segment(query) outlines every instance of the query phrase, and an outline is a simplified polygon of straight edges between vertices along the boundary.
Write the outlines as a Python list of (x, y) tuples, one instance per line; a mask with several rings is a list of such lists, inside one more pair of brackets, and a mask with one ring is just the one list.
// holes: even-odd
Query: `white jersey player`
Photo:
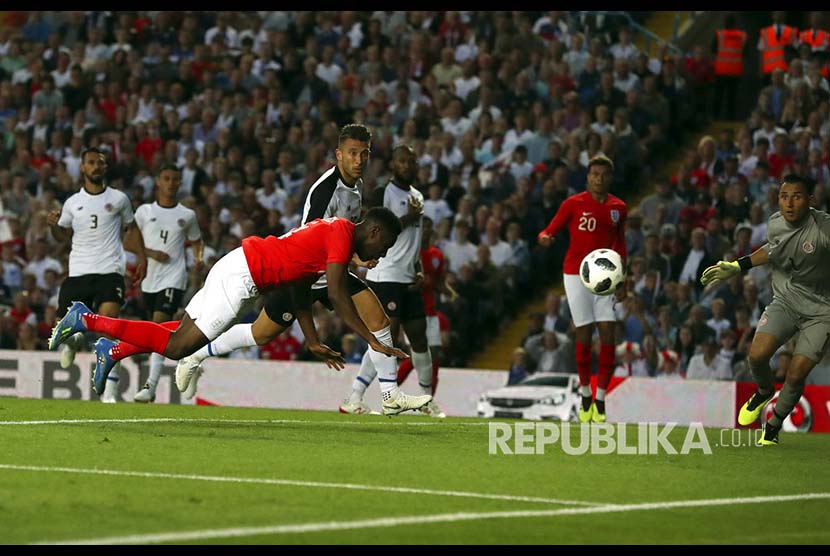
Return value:
[[(383, 206), (389, 209), (400, 218), (403, 229), (393, 246), (366, 275), (367, 283), (378, 297), (390, 319), (393, 340), (398, 340), (401, 323), (410, 342), (412, 363), (417, 371), (422, 394), (431, 396), (433, 370), (432, 359), (426, 336), (426, 316), (421, 287), (423, 280), (420, 255), (422, 230), (421, 225), (424, 201), (423, 195), (411, 185), (416, 177), (417, 161), (413, 148), (401, 144), (393, 150), (392, 163), (393, 178), (383, 191)], [(347, 403), (360, 404), (367, 384), (371, 382), (376, 373), (373, 363), (368, 354), (364, 354), (360, 373), (353, 384), (352, 393)], [(445, 416), (435, 402), (431, 401), (420, 410), (425, 414), (441, 418)]]
[[(141, 286), (148, 320), (159, 323), (170, 321), (181, 305), (187, 285), (187, 275), (185, 245), (190, 241), (197, 267), (202, 265), (204, 247), (195, 212), (177, 202), (177, 194), (182, 182), (182, 173), (176, 166), (170, 164), (162, 167), (156, 179), (156, 202), (141, 205), (136, 211), (135, 218), (144, 239), (148, 263), (147, 274)], [(163, 368), (164, 356), (153, 352), (150, 357), (149, 378), (133, 399), (137, 402), (146, 403), (155, 401), (156, 388)]]
[[(93, 147), (82, 152), (80, 170), (83, 180), (82, 189), (68, 198), (60, 211), (51, 211), (47, 218), (53, 235), (59, 242), (71, 238), (68, 276), (61, 285), (59, 295), (58, 317), (63, 317), (72, 301), (81, 301), (106, 316), (118, 317), (124, 299), (125, 287), (124, 278), (126, 263), (125, 249), (135, 253), (138, 260), (132, 282), (137, 283), (143, 279), (147, 264), (142, 237), (136, 225), (130, 200), (123, 192), (107, 187), (104, 182), (107, 166), (105, 153)], [(61, 366), (66, 369), (74, 362), (75, 352), (81, 348), (84, 342), (83, 334), (77, 334), (64, 343), (61, 352)], [(112, 403), (118, 398), (117, 368), (109, 377), (102, 401)], [(126, 233), (122, 239), (122, 232), (126, 227)]]

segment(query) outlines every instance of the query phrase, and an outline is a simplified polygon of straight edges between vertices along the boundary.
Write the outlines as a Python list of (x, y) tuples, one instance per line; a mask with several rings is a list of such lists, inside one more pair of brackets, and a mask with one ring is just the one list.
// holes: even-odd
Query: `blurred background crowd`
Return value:
[[(715, 261), (746, 255), (765, 241), (766, 219), (777, 210), (777, 183), (790, 171), (816, 180), (816, 208), (827, 210), (830, 181), (830, 92), (823, 58), (795, 39), (787, 46), (788, 69), (773, 71), (743, 104), (755, 105), (742, 125), (699, 140), (676, 173), (661, 172), (661, 163), (721, 114), (714, 102), (716, 45), (708, 35), (687, 53), (665, 45), (650, 55), (635, 46), (633, 29), (649, 12), (631, 12), (627, 18), (604, 17), (585, 12), (260, 12), (5, 12), (0, 34), (0, 240), (2, 247), (0, 349), (42, 349), (54, 323), (58, 289), (67, 269), (69, 247), (53, 239), (44, 217), (78, 189), (81, 149), (96, 146), (109, 152), (108, 185), (128, 193), (134, 208), (153, 199), (154, 176), (162, 164), (173, 163), (184, 169), (180, 201), (196, 211), (206, 246), (204, 271), (193, 270), (185, 303), (202, 284), (210, 265), (249, 235), (278, 235), (299, 224), (307, 190), (334, 163), (339, 127), (355, 121), (373, 129), (370, 169), (364, 181), (364, 199), (389, 180), (391, 148), (403, 142), (414, 147), (419, 163), (416, 187), (425, 194), (425, 215), (435, 222), (433, 243), (444, 251), (457, 300), (437, 299), (445, 345), (443, 366), (463, 366), (523, 310), (527, 302), (559, 282), (567, 238), (560, 238), (551, 250), (538, 249), (536, 238), (566, 197), (584, 190), (588, 159), (603, 153), (615, 162), (613, 193), (629, 202), (627, 295), (618, 303), (620, 373), (731, 379), (750, 378), (744, 361), (756, 322), (772, 295), (766, 269), (758, 268), (710, 291), (699, 287), (700, 272)], [(527, 335), (515, 352), (510, 379), (541, 370), (575, 372), (567, 299), (552, 289), (544, 313), (533, 314)], [(316, 318), (323, 341), (358, 362), (365, 347), (334, 314), (317, 309)], [(297, 326), (265, 346), (236, 352), (232, 358), (307, 359)], [(140, 289), (128, 291), (124, 315), (144, 318)], [(745, 56), (758, 56), (755, 34), (749, 38)], [(776, 355), (777, 369), (785, 368), (787, 351)]]

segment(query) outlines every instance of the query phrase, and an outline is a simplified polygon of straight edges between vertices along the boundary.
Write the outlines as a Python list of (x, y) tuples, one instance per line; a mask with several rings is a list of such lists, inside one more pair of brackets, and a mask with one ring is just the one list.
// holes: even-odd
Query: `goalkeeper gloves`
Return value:
[(703, 286), (706, 286), (714, 283), (720, 280), (726, 280), (735, 275), (741, 272), (741, 265), (736, 261), (732, 262), (724, 261), (719, 261), (718, 263), (705, 269), (701, 277), (701, 282)]

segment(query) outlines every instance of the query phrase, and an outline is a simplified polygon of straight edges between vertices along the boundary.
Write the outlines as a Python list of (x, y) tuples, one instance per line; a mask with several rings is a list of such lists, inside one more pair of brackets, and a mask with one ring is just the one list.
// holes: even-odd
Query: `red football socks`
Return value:
[(106, 317), (90, 313), (83, 316), (87, 329), (91, 331), (99, 332), (129, 343), (142, 350), (163, 354), (173, 331), (157, 323), (146, 321), (138, 321)]
[[(139, 353), (148, 353), (148, 350), (127, 342), (120, 341), (110, 350), (110, 355), (113, 360), (118, 361)], [(160, 323), (161, 326), (172, 331), (179, 327), (180, 321), (167, 321), (169, 322)]]
[(591, 382), (591, 365), (592, 357), (590, 344), (585, 344), (578, 341), (576, 343), (576, 364), (581, 386), (589, 386)]

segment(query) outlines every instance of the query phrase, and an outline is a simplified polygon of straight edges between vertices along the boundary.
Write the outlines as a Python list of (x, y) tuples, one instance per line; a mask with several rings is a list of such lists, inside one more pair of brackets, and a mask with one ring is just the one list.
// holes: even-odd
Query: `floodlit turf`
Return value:
[[(626, 455), (567, 455), (558, 441), (539, 455), (489, 454), (488, 425), (484, 420), (451, 418), (441, 422), (418, 416), (352, 416), (335, 413), (216, 407), (150, 405), (0, 398), (0, 544), (73, 542), (274, 543), (384, 543), (476, 544), (481, 543), (829, 543), (827, 516), (830, 511), (830, 434), (782, 434), (780, 446), (769, 448), (750, 447), (746, 430), (733, 440), (742, 446), (719, 446), (722, 440), (733, 443), (732, 435), (706, 429), (712, 455), (694, 449), (690, 454)], [(679, 427), (668, 436), (671, 445), (680, 450), (687, 432)], [(58, 423), (53, 421), (122, 419), (126, 422)], [(571, 444), (579, 446), (579, 429), (574, 424)], [(775, 515), (775, 527), (761, 525), (768, 515)], [(41, 420), (49, 423), (17, 425), (10, 422)], [(811, 494), (812, 498), (760, 498)], [(629, 425), (628, 436), (636, 438), (637, 427)]]

